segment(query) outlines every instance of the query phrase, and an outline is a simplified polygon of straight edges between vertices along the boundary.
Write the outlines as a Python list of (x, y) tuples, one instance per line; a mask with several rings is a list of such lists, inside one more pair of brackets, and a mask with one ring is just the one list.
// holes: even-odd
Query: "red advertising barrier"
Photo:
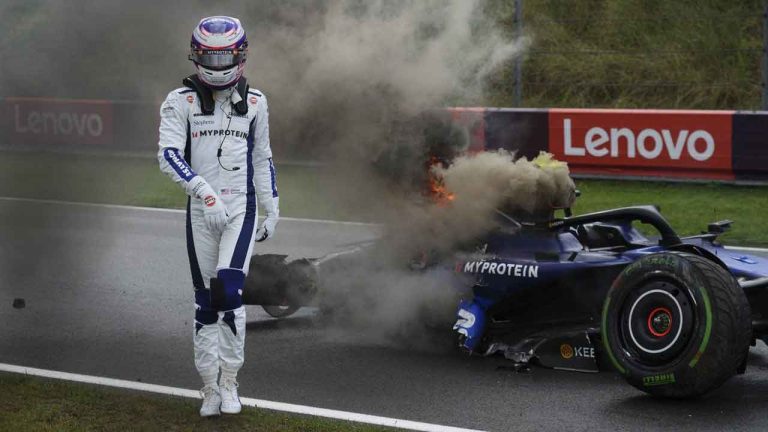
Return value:
[(461, 108), (455, 107), (446, 109), (450, 114), (452, 123), (462, 128), (466, 133), (466, 138), (467, 148), (462, 149), (473, 153), (485, 150), (486, 140), (485, 108)]
[(94, 100), (70, 100), (35, 98), (20, 98), (10, 97), (4, 99), (5, 119), (5, 138), (10, 143), (20, 143), (45, 146), (71, 144), (93, 146), (111, 146), (113, 141), (113, 105), (112, 101)]
[[(462, 150), (473, 152), (501, 148), (514, 151), (521, 156), (532, 157), (544, 149), (567, 163), (574, 174), (619, 177), (639, 177), (768, 182), (768, 112), (582, 109), (498, 109), (481, 108), (447, 108), (441, 111), (447, 115), (454, 128), (461, 131)], [(84, 150), (125, 151), (155, 153), (157, 147), (159, 103), (134, 101), (79, 100), (8, 97), (0, 102), (0, 147), (39, 148), (80, 151)], [(306, 154), (282, 154), (284, 158), (306, 157)]]
[(732, 164), (732, 125), (733, 111), (620, 110), (552, 109), (549, 113), (549, 150), (559, 159), (568, 162), (572, 172), (579, 174), (649, 176), (727, 180), (734, 179)]

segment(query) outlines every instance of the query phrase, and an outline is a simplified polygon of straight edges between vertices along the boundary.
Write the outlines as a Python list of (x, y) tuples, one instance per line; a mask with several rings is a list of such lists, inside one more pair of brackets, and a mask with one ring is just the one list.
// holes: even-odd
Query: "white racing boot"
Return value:
[(201, 417), (220, 416), (220, 408), (222, 405), (222, 399), (219, 386), (215, 384), (212, 385), (207, 385), (201, 389), (201, 395), (203, 398), (203, 402), (200, 411)]
[(242, 406), (238, 394), (238, 384), (234, 379), (228, 378), (222, 378), (220, 386), (221, 394), (221, 412), (227, 414), (237, 414), (241, 412)]

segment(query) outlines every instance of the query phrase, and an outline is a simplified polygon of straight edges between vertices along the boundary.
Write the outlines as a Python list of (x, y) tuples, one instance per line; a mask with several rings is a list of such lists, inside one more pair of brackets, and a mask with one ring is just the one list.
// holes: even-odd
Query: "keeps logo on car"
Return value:
[(549, 112), (549, 150), (559, 159), (566, 161), (574, 173), (657, 175), (672, 177), (707, 177), (721, 179), (733, 178), (731, 170), (732, 148), (732, 111), (726, 111), (597, 110), (554, 109)]
[(560, 354), (562, 358), (567, 360), (573, 358), (582, 358), (595, 359), (595, 351), (594, 347), (588, 346), (581, 346), (571, 345), (566, 343), (560, 345)]

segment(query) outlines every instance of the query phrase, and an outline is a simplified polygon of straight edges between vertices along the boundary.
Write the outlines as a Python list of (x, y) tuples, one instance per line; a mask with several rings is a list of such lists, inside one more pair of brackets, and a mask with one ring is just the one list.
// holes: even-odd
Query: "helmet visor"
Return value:
[(246, 56), (246, 52), (243, 50), (233, 50), (192, 50), (189, 59), (198, 64), (205, 67), (217, 69), (229, 68), (239, 64), (245, 60)]

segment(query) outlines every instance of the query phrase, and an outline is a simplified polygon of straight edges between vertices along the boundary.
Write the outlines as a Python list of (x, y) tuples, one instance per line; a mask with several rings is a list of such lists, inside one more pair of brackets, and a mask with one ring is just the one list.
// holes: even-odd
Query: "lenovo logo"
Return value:
[(716, 111), (598, 110), (554, 109), (549, 111), (549, 149), (556, 157), (569, 163), (573, 172), (618, 175), (662, 176), (729, 179), (732, 175), (731, 170), (732, 112)]
[(46, 134), (61, 135), (73, 135), (98, 137), (104, 132), (103, 121), (100, 115), (96, 113), (83, 113), (63, 112), (41, 111), (28, 111), (22, 114), (19, 105), (14, 105), (14, 120), (15, 132), (20, 133)]
[(672, 160), (680, 160), (684, 152), (693, 159), (697, 161), (707, 161), (712, 157), (715, 151), (715, 140), (709, 132), (700, 129), (691, 131), (685, 129), (676, 131), (665, 129), (658, 130), (650, 128), (641, 129), (637, 134), (632, 130), (626, 127), (605, 129), (600, 127), (591, 127), (578, 142), (574, 143), (571, 119), (565, 118), (563, 122), (563, 132), (564, 154), (568, 156), (584, 156), (588, 154), (594, 157), (609, 157), (616, 158), (623, 155), (631, 159), (639, 157), (651, 160), (661, 157), (666, 157)]
[(85, 145), (110, 145), (113, 139), (112, 114), (112, 104), (106, 101), (88, 101), (33, 98), (16, 98), (10, 97), (5, 100), (9, 118), (8, 130), (12, 141), (22, 144), (34, 144), (53, 145), (62, 144)]

